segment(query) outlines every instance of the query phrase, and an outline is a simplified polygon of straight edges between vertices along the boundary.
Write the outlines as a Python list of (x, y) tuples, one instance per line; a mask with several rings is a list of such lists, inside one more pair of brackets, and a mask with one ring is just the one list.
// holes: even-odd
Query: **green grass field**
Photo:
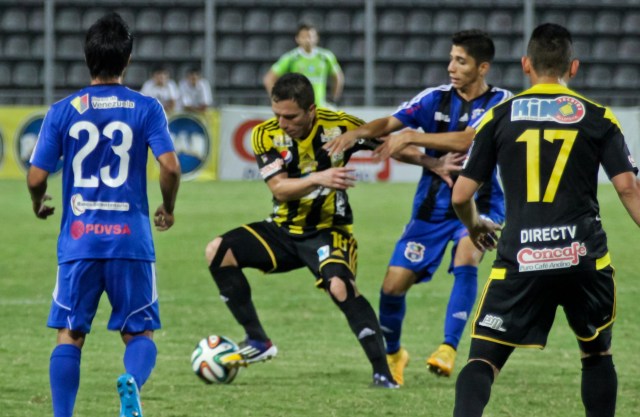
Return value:
[[(263, 416), (452, 416), (455, 378), (466, 358), (470, 340), (467, 332), (461, 343), (454, 378), (437, 378), (426, 371), (423, 359), (441, 342), (443, 317), (452, 278), (440, 271), (431, 283), (415, 287), (408, 295), (408, 312), (403, 343), (413, 358), (406, 371), (404, 388), (394, 391), (370, 389), (370, 366), (341, 314), (325, 294), (313, 288), (313, 280), (307, 269), (270, 277), (250, 270), (248, 275), (262, 323), (281, 351), (275, 360), (243, 369), (233, 383), (225, 386), (203, 384), (190, 370), (190, 355), (197, 341), (209, 334), (224, 334), (239, 342), (244, 334), (219, 298), (204, 261), (204, 247), (211, 238), (235, 226), (264, 218), (271, 210), (269, 191), (262, 182), (187, 182), (180, 191), (174, 229), (156, 236), (157, 265), (163, 329), (157, 332), (158, 363), (142, 394), (146, 417)], [(55, 342), (55, 332), (45, 326), (56, 273), (55, 248), (62, 206), (59, 179), (51, 180), (50, 189), (58, 212), (46, 222), (34, 218), (24, 181), (0, 181), (2, 201), (0, 281), (0, 370), (0, 416), (37, 417), (52, 415), (48, 382), (49, 356)], [(495, 384), (485, 417), (561, 417), (584, 416), (579, 393), (580, 367), (577, 344), (560, 310), (546, 350), (516, 350)], [(618, 417), (632, 417), (640, 415), (640, 362), (636, 356), (640, 350), (640, 281), (638, 277), (638, 229), (629, 218), (609, 185), (600, 189), (603, 222), (609, 234), (611, 255), (617, 269), (618, 315), (614, 333), (614, 356), (619, 378)], [(415, 184), (360, 184), (350, 193), (355, 216), (355, 232), (360, 244), (358, 285), (377, 310), (378, 292), (392, 247), (409, 215)], [(83, 352), (81, 384), (76, 406), (76, 417), (117, 416), (119, 405), (114, 380), (122, 371), (123, 346), (117, 333), (105, 331), (110, 306), (104, 297)], [(160, 202), (157, 184), (150, 185), (150, 206), (155, 207)], [(480, 283), (484, 283), (493, 254), (481, 266)]]

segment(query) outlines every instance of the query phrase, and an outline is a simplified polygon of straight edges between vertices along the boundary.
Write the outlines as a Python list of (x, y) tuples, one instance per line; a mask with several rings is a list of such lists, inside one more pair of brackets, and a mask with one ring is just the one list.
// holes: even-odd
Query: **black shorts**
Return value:
[[(309, 237), (303, 237), (293, 236), (272, 222), (263, 221), (241, 226), (226, 233), (221, 236), (233, 253), (238, 263), (241, 268), (247, 267), (259, 269), (266, 273), (286, 272), (307, 266), (317, 280), (316, 285), (324, 287), (327, 279), (332, 277), (335, 271), (339, 269), (341, 278), (355, 279), (357, 266), (357, 242), (351, 233), (341, 228), (334, 227), (320, 230)], [(329, 264), (331, 268), (324, 268)]]
[(589, 342), (597, 338), (601, 330), (610, 327), (615, 319), (616, 307), (614, 270), (610, 265), (598, 270), (581, 271), (570, 273), (532, 276), (528, 273), (502, 274), (503, 270), (494, 269), (483, 291), (472, 328), (472, 337), (516, 347), (544, 347), (556, 313), (557, 307), (562, 305), (569, 324), (580, 342)]

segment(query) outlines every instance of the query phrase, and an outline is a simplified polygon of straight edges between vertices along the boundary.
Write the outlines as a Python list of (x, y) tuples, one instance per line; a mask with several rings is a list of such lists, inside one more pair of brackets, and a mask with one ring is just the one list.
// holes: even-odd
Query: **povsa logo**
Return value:
[(176, 152), (178, 156), (182, 170), (183, 176), (187, 179), (192, 178), (204, 166), (210, 155), (210, 137), (206, 127), (199, 118), (193, 115), (185, 114), (176, 114), (169, 119), (169, 131), (173, 140)]
[[(19, 165), (26, 171), (30, 168), (30, 159), (37, 142), (38, 138), (45, 116), (44, 114), (38, 114), (28, 119), (17, 131), (15, 138), (15, 147), (16, 159)], [(58, 172), (62, 169), (63, 163), (61, 158), (57, 164), (54, 173)]]
[(97, 235), (131, 235), (131, 230), (127, 224), (103, 224), (99, 223), (91, 224), (85, 224), (83, 221), (77, 220), (71, 224), (70, 232), (71, 236), (75, 241), (86, 235), (92, 234)]

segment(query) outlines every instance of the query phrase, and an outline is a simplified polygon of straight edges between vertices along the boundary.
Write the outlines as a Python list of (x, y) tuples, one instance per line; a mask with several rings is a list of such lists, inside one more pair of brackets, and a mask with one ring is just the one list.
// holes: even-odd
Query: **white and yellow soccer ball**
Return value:
[(208, 384), (218, 383), (225, 384), (231, 383), (235, 378), (239, 370), (237, 367), (226, 367), (220, 363), (220, 357), (239, 350), (236, 343), (224, 336), (214, 335), (210, 335), (199, 342), (193, 352), (191, 358), (192, 368), (196, 375)]

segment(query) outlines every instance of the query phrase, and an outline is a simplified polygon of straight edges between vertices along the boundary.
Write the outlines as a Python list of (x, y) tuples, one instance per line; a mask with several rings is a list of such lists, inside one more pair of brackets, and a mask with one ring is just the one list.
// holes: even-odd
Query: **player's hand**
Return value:
[(466, 157), (465, 153), (450, 152), (437, 159), (437, 164), (429, 169), (444, 180), (451, 189), (453, 186), (453, 180), (451, 176), (453, 174), (457, 174), (461, 171), (463, 163)]
[(45, 194), (40, 201), (34, 201), (32, 205), (33, 210), (37, 218), (43, 219), (47, 219), (50, 215), (54, 214), (55, 208), (47, 205), (44, 203), (52, 199), (51, 195)]
[(323, 147), (327, 152), (330, 156), (341, 153), (353, 147), (359, 137), (351, 131), (347, 131), (330, 141), (323, 145)]
[(348, 167), (335, 167), (323, 171), (319, 171), (311, 174), (315, 176), (314, 180), (318, 185), (329, 188), (340, 190), (345, 190), (355, 186), (356, 177), (353, 174), (356, 168)]
[(168, 213), (165, 208), (164, 205), (160, 205), (156, 211), (154, 215), (154, 225), (156, 226), (156, 230), (161, 231), (165, 231), (172, 227), (175, 221), (173, 213)]
[(391, 157), (395, 154), (401, 151), (411, 144), (410, 129), (405, 129), (408, 131), (391, 135), (380, 138), (384, 142), (373, 151), (373, 156), (376, 161), (382, 161)]
[(488, 218), (483, 216), (480, 216), (478, 224), (469, 230), (469, 235), (474, 245), (477, 248), (482, 251), (488, 250), (490, 251), (496, 248), (498, 240), (497, 232), (501, 230), (501, 226), (495, 223)]

